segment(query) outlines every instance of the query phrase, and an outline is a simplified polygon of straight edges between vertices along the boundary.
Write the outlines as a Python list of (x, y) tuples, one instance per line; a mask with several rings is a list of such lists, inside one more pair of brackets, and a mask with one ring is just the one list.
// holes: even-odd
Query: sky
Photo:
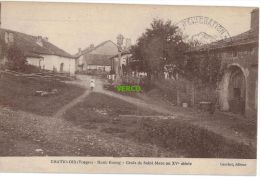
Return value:
[[(63, 3), (9, 2), (2, 2), (2, 10), (1, 14), (2, 28), (9, 29), (37, 36), (44, 36), (48, 37), (49, 41), (71, 54), (75, 54), (79, 47), (83, 49), (87, 47), (91, 44), (97, 45), (102, 42), (108, 40), (116, 41), (116, 35), (121, 34), (127, 38), (131, 38), (133, 45), (138, 38), (149, 26), (154, 18), (158, 18), (166, 20), (170, 20), (175, 24), (186, 18), (196, 16), (201, 16), (208, 17), (216, 21), (224, 27), (228, 31), (231, 36), (244, 32), (250, 28), (250, 13), (253, 8), (209, 7), (184, 6), (126, 5), (71, 3)], [(208, 30), (206, 25), (198, 27), (201, 30)], [(188, 32), (193, 33), (196, 28), (191, 27)]]

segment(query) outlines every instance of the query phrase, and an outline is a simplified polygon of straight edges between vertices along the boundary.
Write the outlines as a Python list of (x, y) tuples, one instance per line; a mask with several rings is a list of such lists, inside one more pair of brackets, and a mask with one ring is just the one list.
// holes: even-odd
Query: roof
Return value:
[[(123, 51), (122, 53), (121, 51), (121, 56), (126, 55), (128, 55), (132, 53), (129, 51)], [(109, 58), (110, 59), (112, 59), (118, 57), (118, 54), (115, 55)]]
[(108, 55), (102, 55), (96, 54), (98, 55), (92, 55), (92, 57), (87, 60), (87, 64), (90, 65), (94, 65), (107, 66), (111, 66), (111, 60), (108, 59), (112, 56)]
[(77, 54), (73, 55), (77, 58), (83, 55), (91, 52), (95, 50), (100, 47), (101, 47), (107, 43), (111, 42), (112, 43), (116, 46), (118, 45), (116, 44), (112, 41), (110, 40), (106, 40), (108, 41), (105, 41), (96, 46), (92, 48), (88, 47), (85, 49), (80, 53), (78, 52)]
[(33, 53), (26, 53), (24, 54), (26, 58), (27, 57), (38, 58), (45, 58), (41, 56)]
[(24, 52), (25, 56), (34, 57), (42, 57), (38, 54), (54, 55), (69, 58), (74, 58), (73, 56), (44, 39), (42, 39), (42, 46), (38, 44), (37, 43), (37, 36), (34, 36), (26, 34), (19, 32), (1, 28), (0, 31), (1, 36), (5, 36), (5, 32), (12, 33), (14, 37), (14, 41), (17, 46)]
[(226, 48), (234, 46), (243, 45), (247, 44), (258, 43), (258, 32), (254, 30), (249, 30), (245, 32), (237, 35), (223, 40), (221, 40), (207, 44), (200, 46), (195, 47), (190, 50), (190, 52), (197, 51), (209, 50), (214, 49)]

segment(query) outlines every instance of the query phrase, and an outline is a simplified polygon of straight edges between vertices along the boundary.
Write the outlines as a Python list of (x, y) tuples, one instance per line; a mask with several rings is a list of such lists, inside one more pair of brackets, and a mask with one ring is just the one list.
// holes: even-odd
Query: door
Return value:
[(64, 63), (61, 63), (60, 66), (60, 72), (62, 73), (64, 69)]
[(229, 101), (230, 111), (234, 113), (243, 114), (244, 114), (245, 110), (245, 78), (243, 72), (238, 68), (231, 74), (229, 86)]

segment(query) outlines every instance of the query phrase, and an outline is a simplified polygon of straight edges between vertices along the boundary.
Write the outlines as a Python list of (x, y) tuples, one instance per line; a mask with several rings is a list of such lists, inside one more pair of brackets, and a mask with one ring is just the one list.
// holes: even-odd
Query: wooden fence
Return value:
[(55, 74), (47, 72), (33, 73), (28, 74), (14, 71), (8, 70), (2, 70), (1, 72), (0, 70), (1, 75), (4, 74), (10, 75), (18, 77), (34, 78), (38, 79), (37, 78), (45, 79), (58, 80), (74, 80), (75, 78), (76, 77), (69, 76), (65, 74), (59, 73), (60, 74), (56, 73)]

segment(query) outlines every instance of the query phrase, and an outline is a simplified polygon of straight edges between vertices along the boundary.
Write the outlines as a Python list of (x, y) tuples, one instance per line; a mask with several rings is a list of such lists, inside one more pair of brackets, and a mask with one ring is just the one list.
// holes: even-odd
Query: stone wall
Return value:
[(217, 96), (216, 87), (212, 85), (203, 83), (198, 79), (191, 81), (187, 80), (184, 78), (178, 78), (182, 81), (180, 83), (179, 81), (178, 92), (178, 105), (181, 105), (181, 103), (186, 102), (191, 107), (198, 107), (200, 102), (206, 101), (207, 102), (211, 102), (215, 104), (216, 103), (217, 105)]
[[(257, 90), (258, 68), (258, 41), (252, 40), (251, 42), (244, 44), (237, 43), (235, 42), (230, 46), (223, 48), (218, 48), (212, 49), (207, 53), (210, 55), (217, 55), (221, 60), (221, 65), (219, 77), (216, 89), (214, 86), (200, 83), (198, 80), (194, 80), (193, 83), (187, 84), (190, 93), (192, 93), (191, 98), (190, 104), (195, 106), (201, 101), (205, 101), (216, 102), (219, 106), (220, 110), (225, 111), (230, 111), (230, 99), (232, 92), (230, 92), (230, 80), (232, 73), (234, 69), (241, 70), (245, 79), (245, 88), (244, 113), (245, 117), (256, 117), (257, 111)], [(195, 59), (196, 58), (202, 58), (203, 52), (198, 51), (188, 55), (196, 55)], [(179, 99), (182, 101), (182, 98)]]
[(225, 111), (229, 111), (229, 104), (227, 101), (229, 96), (228, 93), (229, 79), (231, 76), (231, 68), (235, 67), (241, 70), (242, 71), (245, 78), (246, 90), (245, 97), (245, 116), (248, 117), (255, 117), (257, 113), (257, 81), (258, 75), (257, 77), (258, 69), (258, 44), (251, 44), (249, 45), (237, 47), (238, 52), (236, 56), (228, 54), (226, 53), (230, 53), (230, 49), (229, 51), (223, 51), (222, 56), (222, 63), (223, 73), (224, 73), (221, 81), (219, 84), (219, 88), (220, 106), (221, 110)]

